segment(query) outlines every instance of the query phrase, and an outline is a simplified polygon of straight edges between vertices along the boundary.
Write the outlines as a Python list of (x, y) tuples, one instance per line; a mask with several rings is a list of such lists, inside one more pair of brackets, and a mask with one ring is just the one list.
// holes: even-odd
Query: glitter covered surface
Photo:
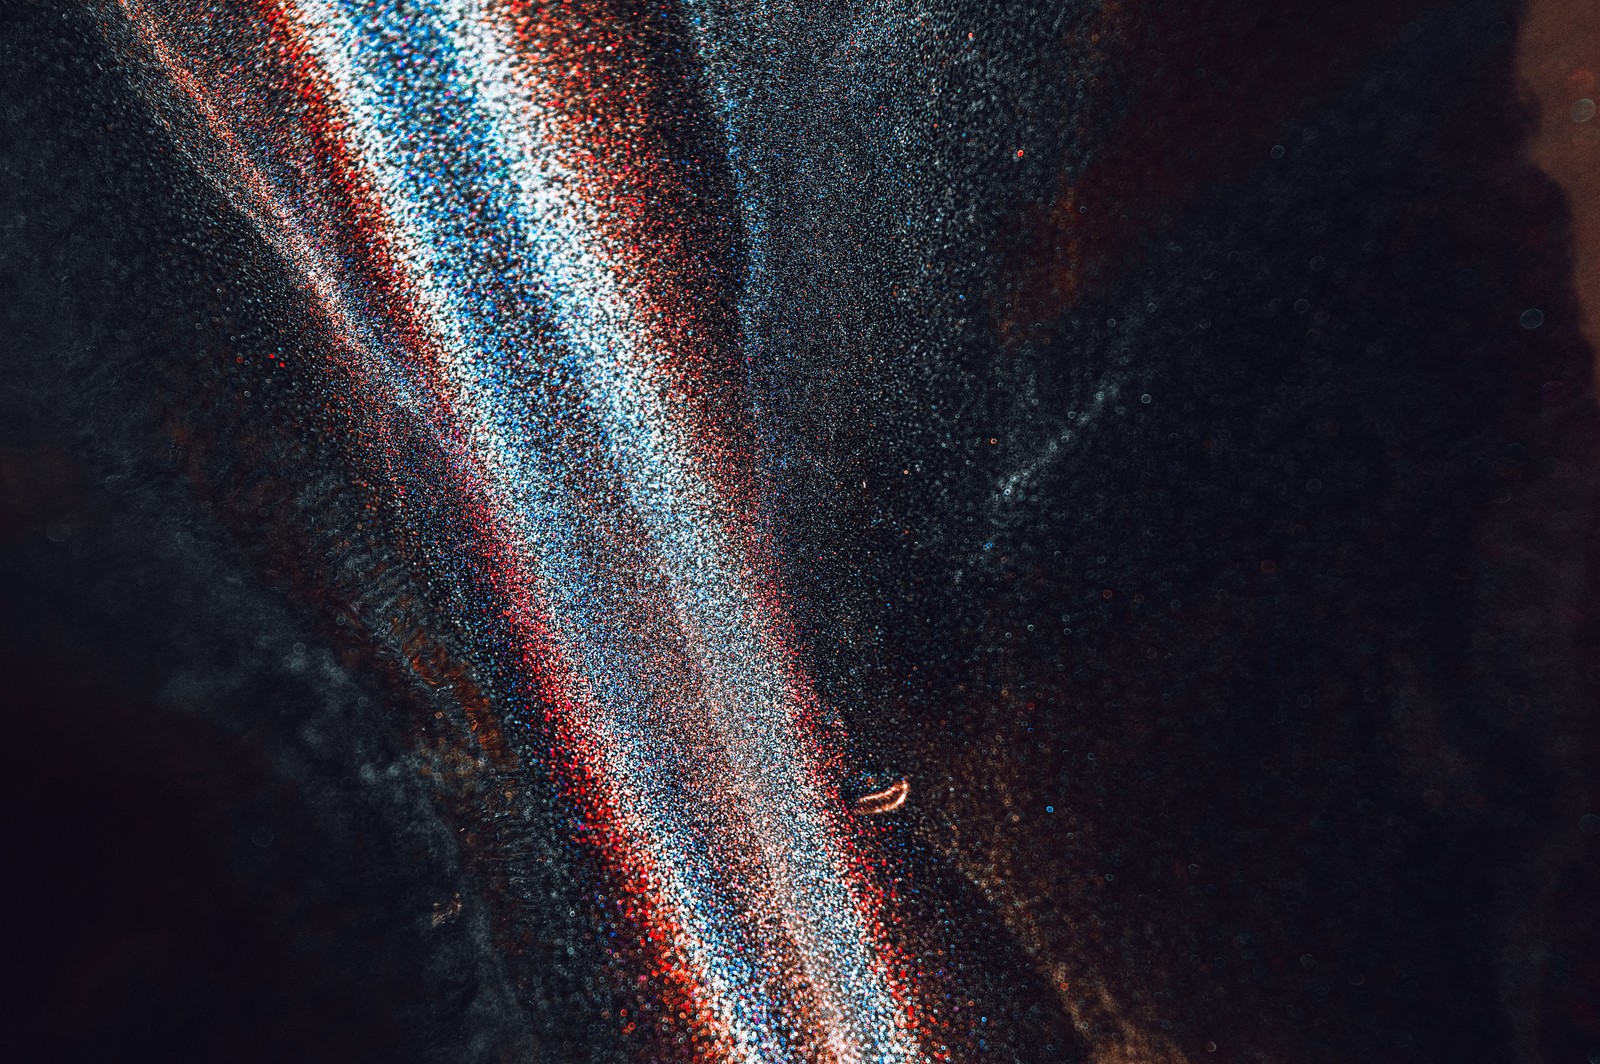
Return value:
[(1228, 0), (884, 3), (586, 0), (19, 0), (1, 55), (0, 310), (10, 342), (0, 406), (0, 666), (16, 704), (6, 807), (23, 814), (25, 1015), (50, 1060), (765, 1062), (1570, 1061), (1598, 1046), (1596, 841), (1597, 409), (1583, 316), (1597, 51), (1562, 27), (1568, 0)]
[[(675, 160), (648, 64), (649, 30), (605, 10), (567, 18), (515, 3), (261, 5), (232, 12), (128, 2), (132, 30), (199, 121), (182, 144), (302, 277), (339, 338), (355, 422), (419, 490), (466, 514), (487, 594), (461, 593), (464, 629), (497, 658), (504, 727), (548, 726), (556, 768), (632, 910), (707, 1059), (901, 1061), (923, 1058), (869, 867), (852, 842), (854, 816), (839, 793), (838, 736), (791, 649), (739, 376), (743, 358), (727, 294), (725, 233), (690, 221), (690, 162)], [(417, 418), (447, 463), (444, 478), (418, 479), (385, 426), (394, 418)], [(443, 568), (436, 583), (463, 579)]]

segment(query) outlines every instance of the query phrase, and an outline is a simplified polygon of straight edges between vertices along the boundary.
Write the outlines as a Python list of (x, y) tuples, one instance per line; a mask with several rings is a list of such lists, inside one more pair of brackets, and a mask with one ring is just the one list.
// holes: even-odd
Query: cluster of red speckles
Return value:
[[(190, 142), (204, 166), (304, 280), (342, 346), (335, 355), (358, 397), (352, 427), (407, 481), (472, 534), (464, 565), (485, 579), (494, 625), (462, 619), (486, 644), (507, 637), (514, 649), (497, 679), (503, 706), (538, 705), (554, 771), (585, 825), (579, 836), (609, 871), (628, 967), (644, 970), (663, 1036), (685, 1035), (696, 1058), (853, 1056), (909, 1061), (907, 980), (896, 974), (873, 872), (850, 843), (854, 825), (838, 794), (842, 739), (799, 668), (762, 507), (736, 311), (726, 293), (733, 256), (726, 218), (708, 218), (696, 162), (677, 157), (693, 139), (675, 116), (689, 107), (679, 79), (663, 76), (668, 40), (657, 13), (601, 4), (586, 12), (515, 4), (485, 8), (488, 27), (437, 20), (418, 33), (488, 67), (409, 81), (410, 25), (384, 10), (370, 24), (335, 4), (322, 9), (337, 28), (284, 1), (220, 10), (177, 0), (163, 18), (129, 5), (142, 41), (203, 119), (206, 136)], [(435, 453), (426, 466), (408, 473), (406, 419), (422, 426)], [(522, 305), (533, 290), (555, 293), (546, 308)], [(516, 49), (510, 75), (503, 73), (502, 36)], [(511, 196), (487, 172), (519, 186)]]
[(521, 65), (531, 104), (555, 116), (568, 132), (554, 147), (582, 183), (582, 196), (596, 213), (599, 233), (655, 349), (670, 353), (657, 388), (677, 413), (679, 431), (701, 457), (725, 498), (741, 500), (743, 516), (751, 517), (756, 495), (749, 442), (752, 430), (733, 306), (706, 294), (727, 289), (729, 277), (717, 275), (717, 264), (729, 269), (733, 237), (725, 218), (707, 217), (695, 178), (705, 161), (671, 157), (687, 140), (683, 116), (694, 103), (660, 77), (659, 64), (676, 59), (666, 15), (660, 9), (615, 0), (578, 7), (509, 0), (505, 13), (515, 26)]

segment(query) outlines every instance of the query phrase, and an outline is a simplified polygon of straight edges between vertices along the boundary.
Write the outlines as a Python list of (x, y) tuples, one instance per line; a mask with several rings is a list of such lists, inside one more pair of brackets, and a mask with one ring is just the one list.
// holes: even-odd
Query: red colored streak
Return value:
[(658, 390), (690, 452), (705, 456), (703, 470), (721, 498), (737, 503), (735, 526), (753, 528), (757, 493), (748, 442), (754, 438), (733, 309), (720, 295), (728, 283), (714, 276), (708, 265), (726, 256), (731, 236), (697, 204), (686, 166), (669, 158), (669, 143), (672, 117), (698, 101), (673, 98), (656, 73), (648, 47), (660, 34), (660, 13), (617, 0), (575, 7), (506, 0), (491, 16), (509, 23), (517, 45), (521, 79), (529, 106), (557, 118), (566, 134), (552, 139), (547, 149), (579, 178), (582, 196), (596, 216), (604, 253), (635, 307), (652, 349), (669, 354)]
[[(356, 356), (344, 369), (371, 386), (376, 354), (359, 357), (370, 320), (400, 346), (452, 468), (447, 490), (481, 535), (477, 550), (510, 614), (527, 690), (543, 702), (566, 794), (597, 830), (584, 837), (613, 877), (674, 1012), (682, 1012), (705, 1056), (728, 1057), (733, 1036), (717, 1017), (683, 947), (688, 932), (661, 903), (665, 883), (588, 726), (582, 683), (559, 647), (514, 531), (497, 511), (488, 473), (468, 445), (457, 418), (461, 400), (442, 369), (442, 347), (417, 310), (423, 303), (401, 264), (391, 224), (359, 159), (337, 96), (289, 11), (275, 0), (256, 0), (255, 18), (186, 3), (184, 16), (162, 23), (134, 0), (120, 0), (142, 41), (201, 118), (225, 163), (208, 168), (308, 281), (333, 329)], [(794, 653), (771, 545), (761, 533), (751, 423), (732, 307), (702, 295), (721, 286), (709, 266), (722, 251), (708, 244), (683, 167), (670, 158), (667, 131), (652, 104), (665, 94), (621, 4), (589, 19), (517, 2), (506, 5), (522, 44), (529, 106), (558, 115), (567, 133), (549, 147), (580, 180), (583, 197), (594, 213), (603, 252), (635, 310), (649, 347), (666, 354), (657, 388), (675, 435), (718, 500), (719, 523), (752, 590), (762, 652), (782, 671), (805, 783), (825, 802), (824, 825), (840, 847), (844, 873), (880, 950), (889, 937), (871, 913), (884, 912), (838, 796), (839, 745), (820, 741), (830, 731)], [(755, 844), (742, 836), (728, 839), (732, 863), (758, 882), (763, 860)], [(251, 64), (231, 65), (205, 41), (221, 33)], [(280, 172), (267, 173), (251, 154), (253, 140), (270, 142)], [(742, 795), (714, 794), (728, 824), (738, 823)], [(909, 980), (891, 972), (890, 992), (910, 1018)], [(389, 411), (376, 396), (366, 413), (380, 425)], [(758, 890), (740, 901), (752, 907), (768, 904)], [(640, 606), (670, 617), (670, 602)], [(632, 527), (618, 532), (619, 542), (646, 534)], [(359, 297), (340, 280), (360, 277)]]

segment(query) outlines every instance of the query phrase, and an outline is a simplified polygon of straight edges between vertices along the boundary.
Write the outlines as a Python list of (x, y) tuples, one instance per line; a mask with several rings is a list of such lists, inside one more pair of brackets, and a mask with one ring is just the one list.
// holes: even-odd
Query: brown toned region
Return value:
[(1260, 4), (1239, 0), (1182, 0), (1157, 6), (1140, 0), (1110, 0), (1062, 46), (1084, 50), (1091, 71), (1088, 115), (1118, 114), (1110, 129), (1087, 125), (1071, 130), (1074, 140), (1090, 146), (1091, 161), (1079, 172), (1063, 173), (1053, 200), (1016, 225), (1012, 272), (1017, 286), (1014, 305), (1002, 317), (1002, 335), (1020, 338), (1035, 334), (1090, 286), (1106, 283), (1120, 260), (1209, 187), (1258, 162), (1285, 121), (1312, 101), (1344, 88), (1376, 50), (1390, 44), (1411, 19), (1440, 7), (1440, 0), (1363, 0), (1342, 4)]
[[(1463, 249), (1494, 264), (1509, 305), (1543, 307), (1538, 328), (1509, 329), (1497, 361), (1457, 367), (1505, 382), (1470, 433), (1487, 457), (1450, 503), (1479, 497), (1462, 557), (1446, 576), (1465, 612), (1446, 621), (1375, 596), (1339, 603), (1310, 563), (1285, 563), (1282, 545), (1307, 531), (1285, 520), (1247, 543), (1175, 622), (1153, 583), (1084, 588), (1032, 557), (1002, 560), (1003, 578), (975, 606), (991, 641), (1021, 613), (1069, 604), (1077, 636), (1006, 644), (988, 673), (947, 690), (937, 715), (953, 737), (918, 780), (917, 835), (955, 862), (1031, 952), (1096, 1060), (1132, 1064), (1177, 1060), (1579, 1060), (1600, 1042), (1600, 881), (1577, 819), (1595, 804), (1599, 539), (1595, 535), (1596, 438), (1591, 368), (1600, 194), (1593, 119), (1596, 7), (1540, 0), (1508, 12), (1499, 63), (1466, 76), (1429, 164), (1461, 173), (1464, 192), (1416, 190), (1404, 240)], [(1063, 173), (1053, 202), (1018, 215), (1001, 238), (1014, 286), (990, 313), (1002, 349), (1048, 340), (1061, 320), (1115, 292), (1163, 240), (1195, 239), (1184, 228), (1276, 157), (1271, 150), (1364, 80), (1388, 50), (1437, 30), (1447, 5), (1424, 2), (1268, 5), (1200, 0), (1174, 4), (1107, 3), (1089, 33), (1102, 63), (1095, 99), (1120, 114), (1110, 129), (1083, 129), (1095, 145), (1082, 172)], [(1319, 562), (1329, 572), (1383, 564), (1377, 541), (1348, 540)], [(1412, 614), (1389, 645), (1373, 645), (1367, 608)], [(1283, 687), (1286, 711), (1251, 718), (1254, 678)], [(1202, 426), (1189, 461), (1202, 479), (1217, 442)], [(1447, 653), (1418, 635), (1433, 624), (1457, 633)], [(1353, 427), (1332, 419), (1305, 429), (1332, 441)], [(1377, 499), (1373, 524), (1404, 509)], [(1402, 478), (1376, 494), (1409, 490)]]
[(1580, 0), (1528, 0), (1518, 36), (1517, 61), (1519, 81), (1537, 115), (1537, 127), (1528, 144), (1528, 155), (1560, 186), (1567, 199), (1572, 227), (1573, 282), (1584, 311), (1584, 330), (1591, 347), (1600, 347), (1600, 116), (1595, 115), (1600, 90), (1600, 8)]

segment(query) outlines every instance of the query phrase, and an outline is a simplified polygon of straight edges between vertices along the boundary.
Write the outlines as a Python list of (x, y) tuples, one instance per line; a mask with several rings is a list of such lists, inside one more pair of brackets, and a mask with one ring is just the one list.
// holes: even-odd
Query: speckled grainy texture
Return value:
[[(12, 754), (6, 795), (27, 1042), (38, 1059), (546, 1061), (1583, 1061), (1600, 1050), (1594, 366), (1572, 284), (1567, 201), (1528, 156), (1535, 119), (1516, 81), (1521, 7), (1509, 2), (918, 4), (128, 2), (5, 4), (0, 165), (0, 629)], [(1600, 45), (1567, 76), (1593, 87)]]

